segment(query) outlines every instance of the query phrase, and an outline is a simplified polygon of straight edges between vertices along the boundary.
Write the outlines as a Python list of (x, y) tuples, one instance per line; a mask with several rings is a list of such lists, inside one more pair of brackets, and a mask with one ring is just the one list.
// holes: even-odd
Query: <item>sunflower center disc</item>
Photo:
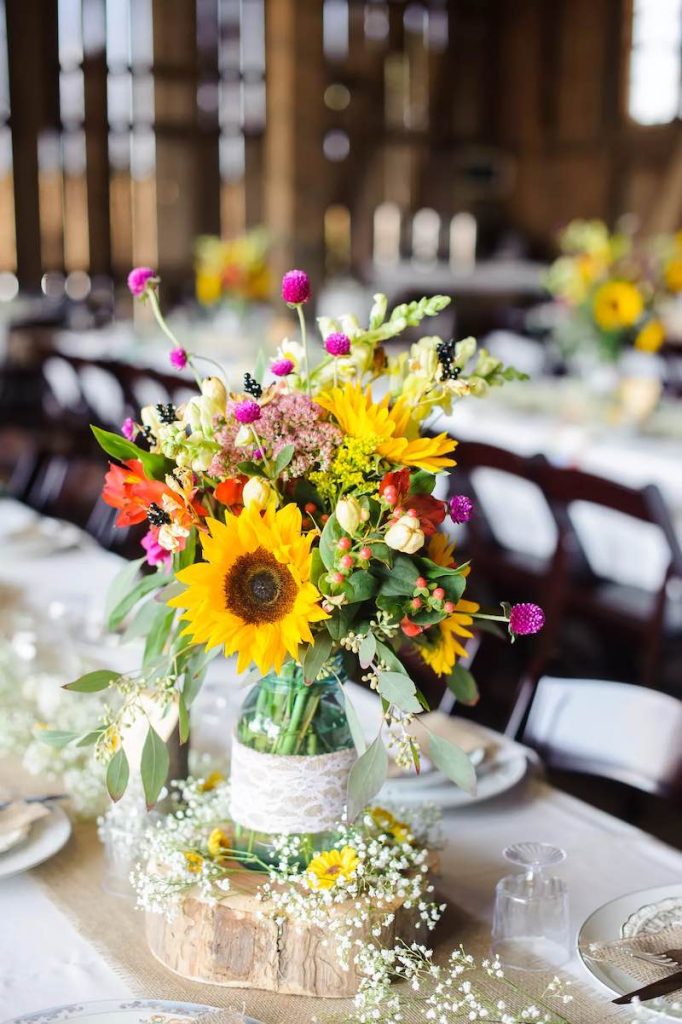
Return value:
[(254, 574), (249, 581), (251, 592), (255, 600), (263, 604), (270, 604), (277, 596), (279, 589), (277, 581), (272, 574), (266, 571), (262, 571)]
[(254, 624), (278, 621), (285, 617), (294, 605), (297, 591), (296, 583), (287, 566), (279, 563), (271, 553), (261, 547), (254, 552), (238, 557), (226, 574), (224, 588), (226, 608), (242, 619), (245, 623)]

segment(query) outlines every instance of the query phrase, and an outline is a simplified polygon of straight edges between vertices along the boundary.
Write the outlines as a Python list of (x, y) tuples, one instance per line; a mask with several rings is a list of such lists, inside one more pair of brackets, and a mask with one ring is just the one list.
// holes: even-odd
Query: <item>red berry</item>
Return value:
[(313, 524), (311, 519), (307, 516), (302, 519), (302, 528), (305, 529), (309, 529), (311, 528)]
[(352, 555), (346, 554), (340, 559), (340, 563), (343, 568), (348, 569), (352, 568), (353, 564), (354, 564), (354, 560)]
[(433, 598), (440, 601), (445, 597), (445, 590), (441, 587), (437, 587), (433, 592)]
[(415, 508), (409, 508), (407, 511), (407, 515), (408, 515), (414, 518), (418, 518), (418, 514)]
[(411, 600), (411, 607), (415, 610), (419, 610), (422, 606), (422, 601), (420, 597), (416, 597)]
[(370, 560), (372, 556), (372, 551), (370, 547), (365, 546), (360, 549), (359, 554), (359, 558), (366, 561)]
[(427, 587), (427, 580), (421, 576), (416, 579), (415, 586), (418, 589), (423, 589)]
[(396, 504), (398, 497), (398, 493), (396, 487), (393, 485), (389, 485), (384, 489), (383, 494), (384, 500), (390, 505)]
[(453, 602), (449, 601), (447, 601), (444, 606), (444, 609), (446, 613), (450, 614), (455, 611), (455, 606)]
[(314, 514), (317, 510), (316, 504), (312, 502), (307, 502), (304, 506), (304, 511), (310, 514)]
[(339, 539), (337, 543), (337, 548), (341, 550), (348, 551), (351, 547), (351, 541), (349, 537), (344, 536)]
[(321, 520), (323, 524), (327, 524), (326, 523), (329, 519), (329, 514), (324, 514), (321, 516)]
[(337, 571), (332, 574), (332, 578), (334, 583), (339, 584), (343, 583), (344, 579), (344, 575), (340, 572)]

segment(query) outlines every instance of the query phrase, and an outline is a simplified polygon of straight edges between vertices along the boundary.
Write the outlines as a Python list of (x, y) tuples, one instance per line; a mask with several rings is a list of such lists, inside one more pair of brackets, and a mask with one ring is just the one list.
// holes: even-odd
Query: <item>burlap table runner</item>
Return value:
[[(247, 1014), (266, 1024), (297, 1023), (341, 1024), (351, 1015), (351, 1000), (324, 1000), (200, 984), (183, 979), (164, 968), (150, 953), (146, 944), (142, 915), (132, 905), (105, 893), (101, 886), (104, 864), (103, 852), (93, 824), (75, 824), (73, 838), (59, 854), (34, 870), (34, 875), (49, 892), (50, 899), (74, 921), (78, 929), (99, 952), (110, 966), (126, 983), (134, 996), (202, 1003), (233, 1012), (207, 1015), (206, 1024), (234, 1024), (234, 1012)], [(611, 1005), (608, 997), (573, 982), (570, 989), (574, 1000), (566, 1006), (557, 1005), (542, 995), (556, 971), (544, 973), (531, 974), (508, 972), (509, 982), (493, 983), (482, 973), (473, 983), (489, 992), (491, 984), (504, 986), (497, 997), (520, 1009), (531, 1002), (553, 1010), (571, 1024), (595, 1024), (612, 1019), (623, 1019), (623, 1011)], [(433, 938), (438, 960), (444, 961), (451, 950), (460, 944), (475, 957), (486, 956), (489, 948), (489, 925), (473, 919), (451, 905)], [(423, 1018), (408, 1006), (405, 1013), (405, 1024), (416, 1024)]]

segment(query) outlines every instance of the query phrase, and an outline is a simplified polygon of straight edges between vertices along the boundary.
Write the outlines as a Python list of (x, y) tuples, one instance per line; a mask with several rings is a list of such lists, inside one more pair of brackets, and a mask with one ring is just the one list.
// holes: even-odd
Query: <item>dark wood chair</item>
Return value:
[(519, 735), (523, 742), (537, 751), (549, 769), (582, 774), (615, 781), (645, 793), (673, 800), (682, 805), (682, 701), (671, 695), (627, 683), (588, 679), (571, 679), (543, 676), (536, 682), (526, 681), (531, 697), (525, 718), (510, 724), (509, 734)]
[[(579, 617), (591, 623), (597, 623), (621, 635), (635, 634), (641, 653), (641, 670), (638, 680), (649, 686), (656, 686), (662, 638), (667, 635), (682, 635), (682, 607), (668, 599), (669, 581), (673, 578), (682, 579), (682, 552), (669, 511), (658, 488), (652, 485), (636, 489), (575, 469), (561, 469), (544, 462), (535, 466), (536, 478), (550, 504), (559, 532), (562, 558), (557, 605), (562, 614)], [(575, 516), (576, 502), (605, 509), (658, 530), (667, 565), (655, 589), (621, 582), (595, 572), (586, 554), (584, 542), (587, 538), (577, 528)]]

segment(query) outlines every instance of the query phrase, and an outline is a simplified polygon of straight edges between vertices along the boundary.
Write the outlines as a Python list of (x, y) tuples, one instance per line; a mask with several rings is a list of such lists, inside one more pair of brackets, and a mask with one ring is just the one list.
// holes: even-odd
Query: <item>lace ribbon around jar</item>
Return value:
[(348, 777), (357, 756), (353, 747), (329, 754), (307, 756), (268, 754), (246, 747), (234, 738), (231, 759), (231, 818), (243, 827), (270, 834), (318, 833), (331, 830), (343, 819), (346, 805)]

